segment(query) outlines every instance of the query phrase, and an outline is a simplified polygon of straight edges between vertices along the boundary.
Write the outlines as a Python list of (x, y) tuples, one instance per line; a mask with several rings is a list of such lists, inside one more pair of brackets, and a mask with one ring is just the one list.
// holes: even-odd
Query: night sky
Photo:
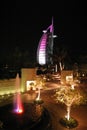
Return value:
[(51, 24), (51, 20), (53, 16), (54, 22), (54, 32), (57, 36), (57, 37), (54, 42), (54, 45), (57, 46), (60, 44), (62, 44), (68, 48), (71, 54), (74, 54), (74, 56), (80, 54), (86, 54), (87, 52), (86, 43), (87, 45), (87, 20), (86, 7), (86, 3), (82, 2), (78, 0), (74, 2), (74, 0), (72, 2), (70, 1), (65, 1), (65, 2), (61, 0), (61, 2), (57, 1), (57, 3), (55, 2), (52, 3), (51, 0), (49, 4), (45, 1), (36, 3), (35, 1), (32, 1), (32, 3), (29, 3), (29, 1), (2, 1), (2, 3), (0, 9), (0, 54), (1, 56), (3, 52), (6, 56), (10, 50), (12, 52), (15, 47), (19, 47), (23, 50), (25, 49), (31, 53), (31, 55), (35, 54), (39, 41), (43, 33), (41, 32), (45, 29)]

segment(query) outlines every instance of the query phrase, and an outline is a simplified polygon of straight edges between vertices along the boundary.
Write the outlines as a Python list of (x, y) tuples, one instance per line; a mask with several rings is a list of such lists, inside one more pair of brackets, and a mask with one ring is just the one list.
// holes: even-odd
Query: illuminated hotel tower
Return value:
[(47, 29), (43, 31), (43, 34), (39, 42), (39, 44), (37, 50), (37, 61), (39, 65), (49, 65), (53, 64), (52, 56), (53, 54), (53, 38), (55, 37), (54, 34), (53, 20), (52, 18), (52, 23)]

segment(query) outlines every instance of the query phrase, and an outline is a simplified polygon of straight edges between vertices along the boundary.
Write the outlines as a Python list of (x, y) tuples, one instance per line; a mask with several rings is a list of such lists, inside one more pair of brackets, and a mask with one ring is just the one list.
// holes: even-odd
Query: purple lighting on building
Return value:
[(38, 56), (38, 60), (39, 64), (43, 65), (46, 64), (46, 46), (47, 34), (44, 33), (41, 39), (41, 40), (40, 44), (41, 42), (39, 49)]
[(52, 58), (49, 56), (53, 54), (53, 30), (54, 32), (53, 25), (53, 20), (52, 18), (52, 23), (47, 29), (42, 32), (44, 32), (40, 40), (37, 51), (37, 61), (40, 65), (44, 65), (47, 64), (52, 63)]

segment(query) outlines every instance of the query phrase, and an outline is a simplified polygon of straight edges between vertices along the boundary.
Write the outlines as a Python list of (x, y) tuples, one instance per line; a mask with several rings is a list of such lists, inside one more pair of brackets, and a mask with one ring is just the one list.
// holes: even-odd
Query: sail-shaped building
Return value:
[(52, 54), (53, 56), (53, 46), (54, 32), (53, 19), (52, 17), (52, 22), (50, 26), (47, 26), (49, 27), (45, 30), (44, 30), (41, 38), (39, 42), (39, 44), (37, 50), (37, 63), (42, 66), (47, 65), (52, 65), (53, 63)]

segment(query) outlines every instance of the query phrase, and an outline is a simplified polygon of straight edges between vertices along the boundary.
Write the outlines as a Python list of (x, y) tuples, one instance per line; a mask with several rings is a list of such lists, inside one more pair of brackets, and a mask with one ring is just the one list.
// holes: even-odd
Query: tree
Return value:
[(64, 125), (69, 127), (71, 127), (67, 125), (71, 125), (72, 122), (69, 121), (72, 119), (73, 119), (73, 121), (74, 123), (72, 124), (72, 127), (74, 127), (75, 126), (75, 122), (77, 124), (74, 119), (73, 118), (70, 117), (70, 113), (71, 107), (72, 105), (81, 104), (83, 102), (84, 96), (83, 97), (82, 93), (78, 87), (74, 89), (73, 90), (71, 86), (69, 86), (63, 85), (65, 86), (61, 86), (56, 90), (55, 95), (57, 103), (58, 102), (60, 102), (66, 105), (67, 109), (67, 113), (64, 119), (65, 120), (62, 120), (64, 124), (64, 121), (68, 122)]
[(45, 87), (45, 80), (43, 76), (44, 75), (39, 75), (36, 79), (36, 88), (38, 88), (38, 94), (36, 100), (36, 102), (42, 102), (41, 98), (40, 94), (41, 96), (41, 89)]
[(67, 64), (67, 60), (68, 62), (68, 67), (70, 62), (71, 62), (71, 60), (68, 53), (69, 53), (67, 47), (66, 47), (63, 45), (58, 47), (55, 46), (54, 48), (53, 59), (53, 63), (58, 65), (59, 66), (59, 70), (60, 72), (66, 67), (65, 64)]

